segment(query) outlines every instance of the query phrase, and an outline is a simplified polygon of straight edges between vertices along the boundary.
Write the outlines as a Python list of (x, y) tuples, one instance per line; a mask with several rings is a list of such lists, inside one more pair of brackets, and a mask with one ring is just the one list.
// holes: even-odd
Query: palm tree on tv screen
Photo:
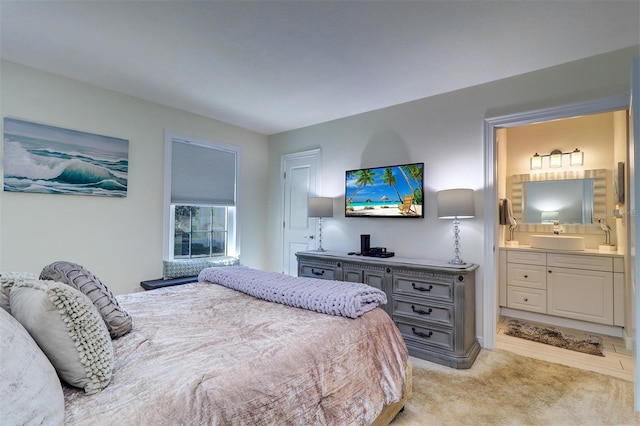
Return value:
[[(397, 167), (401, 172), (414, 197), (414, 202), (421, 205), (423, 196), (421, 187), (420, 182), (421, 182), (422, 170), (421, 166), (417, 164), (401, 166)], [(412, 179), (416, 187), (415, 189), (412, 183)]]
[(396, 193), (399, 201), (400, 203), (404, 202), (398, 190), (396, 185), (397, 181), (395, 175), (394, 177), (393, 171), (391, 167), (387, 167), (384, 171), (382, 178), (383, 178), (383, 183), (392, 186)]
[(371, 170), (373, 169), (362, 169), (364, 170), (351, 171), (348, 175), (348, 179), (356, 178), (355, 184), (357, 185), (356, 189), (349, 199), (346, 201), (347, 206), (352, 202), (354, 198), (357, 193), (363, 186), (370, 185), (374, 185), (374, 178), (377, 174)]

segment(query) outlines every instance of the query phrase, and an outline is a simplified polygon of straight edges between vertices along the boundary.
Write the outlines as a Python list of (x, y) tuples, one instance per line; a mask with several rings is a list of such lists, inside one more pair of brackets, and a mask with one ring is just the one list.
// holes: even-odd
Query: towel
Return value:
[(198, 281), (206, 281), (222, 285), (260, 299), (332, 315), (355, 318), (387, 302), (386, 294), (380, 290), (365, 284), (303, 277), (295, 277), (273, 272), (268, 272), (241, 266), (229, 266), (227, 267), (214, 267), (205, 269), (199, 274)]
[(512, 206), (511, 200), (507, 198), (499, 199), (499, 223), (502, 225), (510, 225), (515, 226), (517, 224), (513, 215)]

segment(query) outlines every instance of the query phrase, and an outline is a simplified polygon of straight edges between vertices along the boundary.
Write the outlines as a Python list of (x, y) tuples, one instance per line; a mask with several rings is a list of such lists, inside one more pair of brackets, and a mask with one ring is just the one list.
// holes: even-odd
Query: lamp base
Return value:
[(457, 257), (447, 262), (450, 264), (457, 265), (465, 265), (466, 263), (461, 259)]

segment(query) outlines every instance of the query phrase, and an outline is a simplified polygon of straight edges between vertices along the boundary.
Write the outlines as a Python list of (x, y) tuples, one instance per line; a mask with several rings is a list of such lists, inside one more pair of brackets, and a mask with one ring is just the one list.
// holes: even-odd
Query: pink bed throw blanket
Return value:
[(371, 310), (388, 302), (385, 293), (379, 289), (363, 284), (303, 277), (295, 277), (273, 272), (268, 272), (241, 266), (231, 266), (229, 267), (215, 267), (204, 269), (199, 275), (198, 280), (216, 283), (224, 286), (264, 300), (327, 314), (352, 318), (356, 318)]

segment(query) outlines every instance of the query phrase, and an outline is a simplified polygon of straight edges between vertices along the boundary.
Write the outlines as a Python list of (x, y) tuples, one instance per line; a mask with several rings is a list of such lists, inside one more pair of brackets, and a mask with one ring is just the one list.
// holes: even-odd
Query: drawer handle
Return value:
[(528, 298), (524, 298), (524, 302), (528, 302)]
[(428, 288), (422, 287), (418, 287), (414, 284), (416, 283), (413, 283), (411, 284), (413, 289), (416, 290), (423, 292), (428, 292), (432, 290), (433, 289), (433, 285), (429, 285), (429, 287)]
[(412, 332), (416, 335), (423, 338), (430, 338), (433, 334), (432, 330), (431, 332), (430, 330), (428, 334), (426, 333), (425, 333), (417, 331), (416, 330), (413, 326), (412, 328)]
[(429, 308), (428, 311), (426, 311), (419, 309), (415, 309), (415, 308), (412, 304), (411, 308), (413, 312), (423, 315), (430, 315), (431, 312), (432, 314), (432, 308)]
[(528, 275), (524, 275), (525, 280), (527, 277), (528, 279)]
[(325, 271), (326, 270), (323, 270), (319, 271), (319, 272), (312, 268), (311, 270), (312, 274), (319, 276), (320, 276), (324, 275)]

